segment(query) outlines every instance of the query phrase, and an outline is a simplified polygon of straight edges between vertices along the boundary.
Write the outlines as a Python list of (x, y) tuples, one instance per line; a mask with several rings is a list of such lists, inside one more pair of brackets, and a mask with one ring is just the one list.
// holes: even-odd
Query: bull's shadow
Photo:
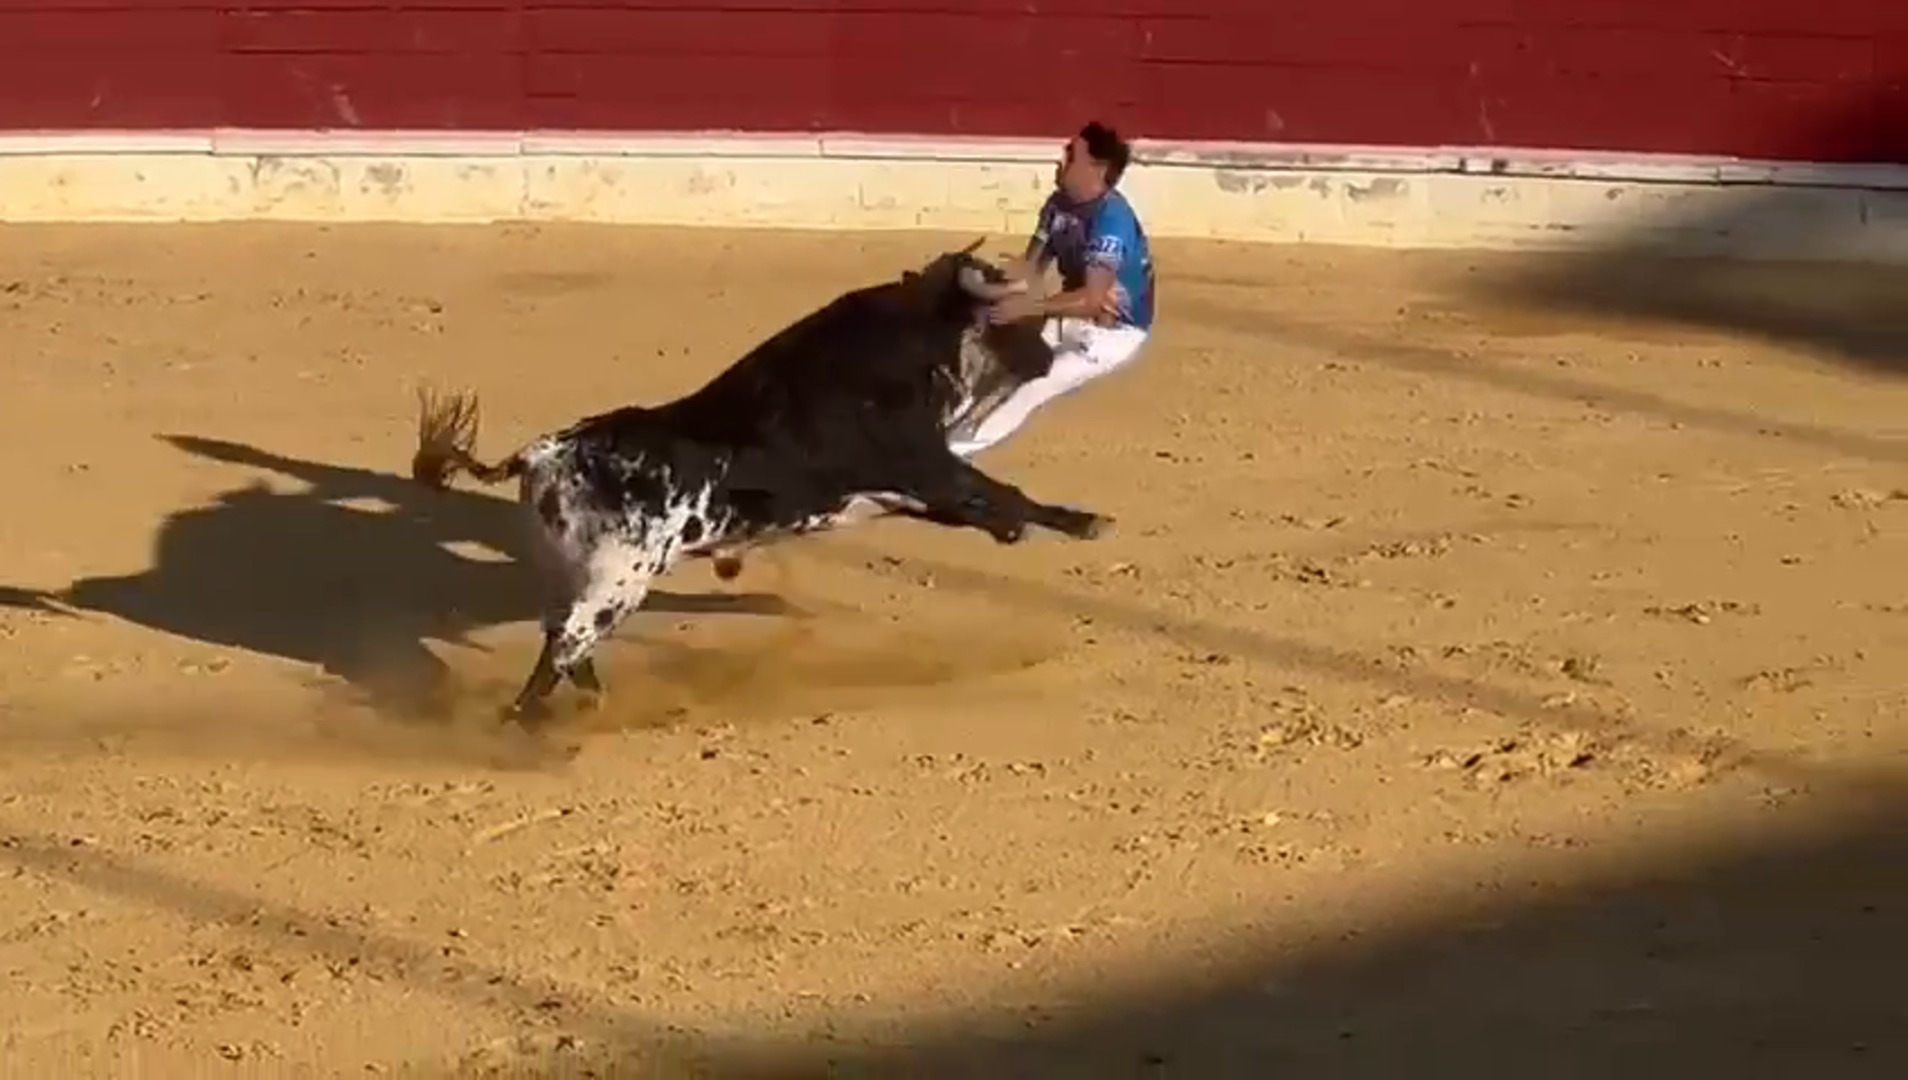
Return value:
[[(466, 643), (473, 630), (537, 617), (541, 593), (526, 551), (532, 536), (515, 502), (481, 493), (427, 488), (401, 475), (285, 457), (242, 444), (191, 436), (161, 436), (168, 444), (193, 454), (302, 481), (306, 491), (273, 491), (261, 478), (222, 493), (210, 504), (173, 512), (157, 530), (150, 569), (130, 576), (84, 578), (53, 594), (0, 590), (0, 601), (10, 606), (70, 608), (105, 613), (147, 627), (219, 646), (234, 647), (311, 664), (350, 685), (370, 706), (387, 715), (428, 716), (443, 700), (451, 672), (424, 642)], [(675, 613), (784, 613), (788, 605), (768, 594), (683, 594), (656, 590), (644, 610)]]

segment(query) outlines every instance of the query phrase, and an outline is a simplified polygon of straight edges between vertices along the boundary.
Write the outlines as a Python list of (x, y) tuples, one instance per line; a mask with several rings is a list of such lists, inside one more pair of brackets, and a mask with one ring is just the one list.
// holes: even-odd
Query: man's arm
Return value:
[(1022, 276), (1029, 280), (1039, 277), (1046, 272), (1053, 259), (1053, 254), (1045, 236), (1036, 236), (1030, 239), (1021, 260), (1020, 268)]
[(1110, 310), (1117, 272), (1125, 256), (1126, 244), (1116, 232), (1096, 234), (1089, 243), (1084, 284), (1079, 288), (1061, 292), (1045, 298), (1039, 304), (1040, 314), (1050, 316), (1095, 318)]
[(1116, 271), (1097, 261), (1088, 265), (1083, 287), (1043, 297), (1022, 293), (1010, 295), (993, 305), (991, 319), (998, 324), (1036, 316), (1080, 317), (1096, 319), (1113, 314), (1114, 306), (1112, 301)]
[(1039, 313), (1050, 316), (1094, 318), (1099, 316), (1109, 308), (1115, 279), (1115, 271), (1098, 262), (1088, 264), (1083, 287), (1062, 292), (1043, 298), (1039, 304)]
[(1030, 281), (1045, 272), (1053, 257), (1050, 246), (1050, 234), (1052, 206), (1050, 201), (1042, 207), (1037, 219), (1035, 228), (1028, 240), (1018, 265), (1011, 265), (1002, 267), (1011, 279)]
[(1017, 259), (1010, 256), (1003, 258), (998, 266), (1009, 280), (1031, 283), (1039, 279), (1046, 271), (1053, 257), (1045, 239), (1037, 235), (1029, 240), (1024, 253)]

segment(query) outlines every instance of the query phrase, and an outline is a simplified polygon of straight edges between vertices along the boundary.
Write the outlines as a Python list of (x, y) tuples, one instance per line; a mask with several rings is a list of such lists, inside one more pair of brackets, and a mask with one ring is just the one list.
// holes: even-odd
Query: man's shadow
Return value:
[[(223, 493), (211, 504), (169, 514), (155, 536), (151, 568), (133, 576), (84, 578), (55, 593), (0, 588), (0, 604), (56, 611), (63, 607), (101, 613), (213, 645), (235, 647), (311, 664), (344, 681), (378, 712), (415, 717), (435, 714), (445, 703), (451, 672), (424, 644), (428, 639), (467, 645), (472, 631), (538, 617), (541, 592), (528, 551), (529, 523), (515, 502), (466, 490), (433, 490), (400, 475), (289, 458), (243, 444), (191, 436), (160, 436), (173, 447), (220, 462), (277, 473), (310, 485), (304, 492), (274, 492), (261, 479)], [(650, 612), (784, 614), (792, 609), (778, 597), (765, 594), (680, 594), (655, 589), (643, 607)], [(473, 545), (497, 554), (460, 554), (451, 544)]]

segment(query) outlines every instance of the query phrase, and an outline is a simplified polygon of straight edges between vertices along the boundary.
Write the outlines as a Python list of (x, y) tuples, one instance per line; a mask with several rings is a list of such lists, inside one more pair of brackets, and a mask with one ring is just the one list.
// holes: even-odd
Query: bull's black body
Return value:
[(440, 487), (460, 468), (489, 483), (518, 476), (522, 501), (535, 510), (555, 586), (545, 621), (545, 648), (511, 711), (524, 719), (541, 712), (545, 698), (565, 675), (588, 693), (602, 692), (590, 659), (598, 642), (640, 604), (652, 580), (684, 557), (715, 556), (719, 572), (732, 575), (748, 545), (844, 524), (860, 509), (982, 529), (1004, 544), (1019, 541), (1030, 523), (1082, 539), (1096, 535), (1108, 519), (1082, 510), (1041, 503), (965, 462), (947, 447), (948, 429), (1007, 388), (1045, 373), (1053, 358), (1036, 321), (990, 326), (983, 317), (989, 301), (1011, 289), (993, 268), (972, 257), (970, 246), (893, 281), (853, 290), (773, 335), (699, 389), (662, 405), (621, 407), (536, 439), (495, 467), (472, 458), (477, 416), (473, 399), (425, 403), (413, 476)]

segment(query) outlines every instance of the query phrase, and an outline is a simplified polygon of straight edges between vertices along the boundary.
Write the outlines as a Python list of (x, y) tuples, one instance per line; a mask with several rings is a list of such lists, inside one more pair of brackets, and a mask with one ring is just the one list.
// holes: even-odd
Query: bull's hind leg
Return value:
[[(531, 561), (541, 587), (543, 644), (530, 678), (507, 713), (514, 718), (536, 720), (548, 715), (543, 702), (564, 677), (557, 670), (555, 659), (562, 632), (576, 598), (587, 584), (587, 571), (580, 572), (567, 561), (557, 546), (558, 541), (548, 533), (539, 532), (531, 538)], [(568, 680), (585, 694), (584, 708), (596, 705), (604, 692), (592, 658), (586, 657), (567, 672)]]
[(589, 563), (586, 574), (561, 618), (546, 623), (545, 640), (536, 665), (507, 715), (528, 725), (542, 721), (549, 716), (548, 699), (559, 681), (568, 678), (600, 705), (604, 692), (594, 664), (594, 651), (645, 599), (654, 576), (662, 569), (655, 554), (625, 543), (609, 543), (599, 548)]
[(574, 666), (569, 673), (570, 682), (587, 696), (585, 704), (585, 708), (593, 708), (600, 704), (600, 700), (605, 692), (597, 673), (593, 657), (585, 657)]
[(543, 644), (531, 674), (519, 694), (506, 711), (506, 717), (528, 725), (539, 723), (549, 718), (548, 698), (565, 675), (585, 696), (584, 709), (599, 707), (605, 692), (597, 673), (593, 657), (586, 655), (565, 672), (558, 663), (566, 642), (564, 628), (546, 629)]
[(559, 632), (546, 629), (542, 646), (531, 673), (516, 698), (505, 711), (505, 717), (530, 727), (548, 718), (549, 712), (547, 698), (554, 690), (560, 678), (554, 664), (559, 636)]

